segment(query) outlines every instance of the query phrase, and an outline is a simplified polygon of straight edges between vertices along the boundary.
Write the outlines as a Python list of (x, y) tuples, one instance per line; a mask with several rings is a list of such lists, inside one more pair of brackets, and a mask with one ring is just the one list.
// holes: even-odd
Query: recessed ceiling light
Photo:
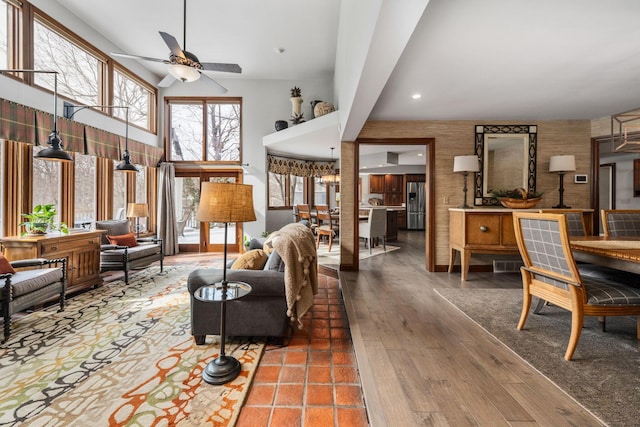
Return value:
[(419, 99), (421, 98), (421, 94), (417, 93), (416, 93), (412, 95), (412, 98), (415, 99)]
[(283, 48), (274, 48), (274, 51), (279, 54), (281, 54), (285, 52), (285, 49)]
[(423, 156), (423, 153), (419, 153), (417, 154), (419, 157)]

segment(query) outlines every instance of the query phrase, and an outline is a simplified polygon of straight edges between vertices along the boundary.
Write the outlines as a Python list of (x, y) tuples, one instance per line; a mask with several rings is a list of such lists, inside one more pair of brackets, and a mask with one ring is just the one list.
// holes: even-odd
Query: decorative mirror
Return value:
[(517, 188), (523, 188), (532, 194), (536, 190), (536, 158), (537, 126), (523, 125), (477, 125), (475, 131), (475, 153), (478, 157), (482, 166), (480, 170), (476, 175), (474, 205), (499, 206), (500, 202), (489, 193), (494, 190), (511, 190)]

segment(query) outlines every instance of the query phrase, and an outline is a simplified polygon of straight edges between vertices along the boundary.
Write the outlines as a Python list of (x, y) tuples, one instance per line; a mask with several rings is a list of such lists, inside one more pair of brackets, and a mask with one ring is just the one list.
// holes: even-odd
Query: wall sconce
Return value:
[(576, 171), (575, 160), (575, 155), (559, 155), (550, 157), (549, 172), (554, 172), (558, 173), (559, 177), (559, 204), (552, 208), (567, 209), (571, 207), (564, 205), (563, 200), (563, 196), (564, 190), (563, 183), (565, 172)]
[(469, 155), (465, 156), (454, 156), (454, 163), (453, 172), (462, 172), (464, 177), (463, 180), (464, 204), (459, 207), (467, 209), (472, 207), (467, 204), (467, 177), (469, 172), (474, 172), (474, 173), (479, 171), (479, 160), (478, 156), (474, 155)]
[(79, 106), (66, 103), (64, 105), (64, 117), (70, 119), (78, 112), (84, 109), (91, 108), (116, 108), (125, 109), (126, 124), (125, 135), (125, 150), (123, 154), (122, 161), (115, 168), (116, 171), (131, 172), (137, 172), (139, 171), (137, 167), (131, 163), (130, 156), (128, 149), (128, 137), (129, 123), (128, 118), (129, 106), (100, 105)]
[(62, 144), (57, 127), (57, 108), (58, 104), (57, 89), (57, 78), (58, 72), (51, 70), (14, 69), (2, 69), (0, 73), (15, 73), (19, 72), (24, 73), (35, 73), (54, 74), (54, 110), (53, 115), (54, 123), (54, 127), (49, 136), (48, 144), (51, 147), (40, 150), (34, 157), (39, 159), (66, 162), (73, 162), (72, 156), (67, 152), (63, 150)]

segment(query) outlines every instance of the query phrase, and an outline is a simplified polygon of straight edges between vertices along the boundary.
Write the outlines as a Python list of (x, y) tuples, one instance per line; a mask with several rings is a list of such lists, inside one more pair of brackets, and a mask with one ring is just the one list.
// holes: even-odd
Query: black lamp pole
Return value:
[(568, 206), (564, 205), (563, 200), (564, 187), (563, 184), (565, 172), (560, 172), (558, 173), (559, 177), (559, 204), (555, 206), (553, 206), (553, 208), (564, 209), (570, 209), (570, 206)]

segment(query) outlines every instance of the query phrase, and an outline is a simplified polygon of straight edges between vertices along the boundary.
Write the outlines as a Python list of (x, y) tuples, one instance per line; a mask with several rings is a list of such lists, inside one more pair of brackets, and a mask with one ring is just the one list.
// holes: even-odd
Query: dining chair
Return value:
[(571, 312), (571, 333), (564, 357), (567, 361), (572, 359), (580, 337), (585, 316), (637, 316), (637, 335), (640, 340), (640, 289), (607, 279), (581, 277), (570, 247), (567, 217), (563, 214), (522, 212), (513, 212), (513, 218), (517, 244), (524, 263), (521, 269), (523, 288), (523, 300), (521, 316), (516, 329), (523, 330), (530, 309), (532, 296), (538, 297)]
[(640, 210), (627, 210), (601, 210), (601, 217), (604, 235), (610, 237), (640, 237)]
[(310, 206), (307, 204), (298, 204), (297, 203), (296, 208), (298, 219), (298, 221), (302, 220), (306, 220), (310, 223), (312, 222)]
[(333, 239), (336, 235), (339, 228), (335, 225), (328, 206), (326, 205), (315, 205), (317, 213), (316, 217), (318, 222), (318, 226), (316, 230), (316, 247), (319, 248), (320, 240), (322, 236), (327, 236), (328, 240), (328, 251), (330, 252), (332, 247)]
[(382, 241), (384, 250), (386, 253), (386, 242), (385, 238), (386, 234), (386, 208), (369, 208), (368, 217), (367, 221), (359, 221), (359, 237), (364, 239), (367, 244), (371, 255), (374, 239), (380, 238)]

